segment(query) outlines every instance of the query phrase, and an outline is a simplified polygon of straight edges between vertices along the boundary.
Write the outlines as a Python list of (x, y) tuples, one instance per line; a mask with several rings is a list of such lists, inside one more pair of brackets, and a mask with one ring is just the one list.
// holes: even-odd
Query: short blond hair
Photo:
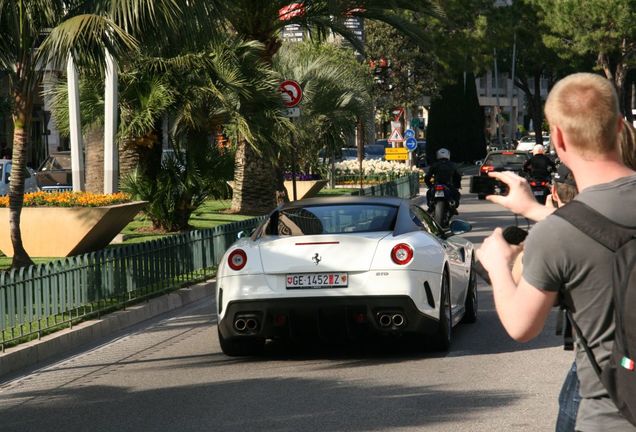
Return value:
[(618, 98), (613, 84), (608, 80), (600, 75), (589, 73), (577, 73), (568, 76), (557, 82), (549, 94), (545, 106), (546, 118), (551, 127), (556, 125), (566, 134), (577, 149), (587, 153), (607, 154), (616, 151), (617, 146), (619, 110)]

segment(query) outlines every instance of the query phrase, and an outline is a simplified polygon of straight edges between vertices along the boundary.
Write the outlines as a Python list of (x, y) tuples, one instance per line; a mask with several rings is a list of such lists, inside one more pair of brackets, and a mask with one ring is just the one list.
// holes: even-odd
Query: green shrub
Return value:
[(148, 201), (148, 205), (144, 211), (152, 222), (154, 228), (169, 231), (178, 231), (190, 228), (188, 221), (192, 213), (207, 199), (223, 199), (229, 196), (230, 191), (226, 182), (232, 178), (233, 172), (233, 155), (228, 152), (224, 152), (211, 145), (191, 146), (185, 151), (176, 151), (167, 155), (162, 162), (156, 178), (150, 178), (146, 177), (136, 170), (123, 181), (122, 190), (130, 194), (136, 199)]

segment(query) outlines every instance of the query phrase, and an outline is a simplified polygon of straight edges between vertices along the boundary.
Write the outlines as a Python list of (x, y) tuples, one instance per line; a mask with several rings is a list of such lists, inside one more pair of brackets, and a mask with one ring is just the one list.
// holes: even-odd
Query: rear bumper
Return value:
[[(386, 335), (417, 334), (432, 335), (437, 331), (438, 320), (420, 312), (411, 298), (407, 296), (344, 296), (342, 297), (315, 297), (234, 301), (228, 303), (227, 309), (218, 324), (220, 332), (224, 338), (255, 337), (267, 339), (281, 339), (304, 340), (315, 338), (332, 341), (341, 341), (363, 339), (369, 336)], [(247, 320), (251, 320), (249, 328), (238, 330), (236, 324), (238, 320), (243, 320), (238, 327), (242, 327)], [(395, 318), (389, 325), (385, 324), (387, 315), (391, 318)], [(398, 325), (400, 316), (404, 322)]]

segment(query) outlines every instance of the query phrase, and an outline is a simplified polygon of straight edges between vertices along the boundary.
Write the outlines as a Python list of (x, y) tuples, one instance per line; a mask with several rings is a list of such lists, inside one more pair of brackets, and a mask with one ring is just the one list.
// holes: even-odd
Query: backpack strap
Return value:
[[(636, 228), (631, 228), (617, 223), (609, 219), (583, 202), (576, 200), (572, 201), (556, 210), (553, 214), (562, 218), (594, 240), (614, 253), (622, 246), (636, 236)], [(586, 339), (575, 320), (571, 311), (567, 309), (566, 313), (577, 334), (578, 341), (585, 351), (587, 356), (597, 375), (601, 378), (601, 369)], [(615, 307), (617, 332), (617, 337), (621, 336), (620, 328), (622, 321), (622, 315), (619, 309)], [(617, 293), (617, 287), (613, 286), (613, 297), (616, 302)]]
[(624, 226), (612, 221), (600, 213), (584, 203), (577, 200), (572, 201), (556, 210), (553, 214), (562, 218), (587, 235), (605, 247), (613, 252), (618, 249), (635, 235), (636, 229)]
[(580, 345), (583, 347), (590, 363), (600, 380), (602, 371), (591, 349), (588, 344), (586, 339), (574, 319), (570, 310), (565, 310), (568, 318), (575, 330), (577, 335), (577, 339)]

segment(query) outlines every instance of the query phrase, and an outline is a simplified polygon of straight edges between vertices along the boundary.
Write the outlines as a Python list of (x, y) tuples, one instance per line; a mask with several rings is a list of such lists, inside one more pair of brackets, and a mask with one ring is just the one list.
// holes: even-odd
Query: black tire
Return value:
[(444, 227), (448, 227), (449, 211), (449, 207), (448, 202), (443, 200), (435, 202), (434, 213), (434, 218), (440, 226)]
[(244, 337), (228, 339), (224, 338), (217, 326), (219, 342), (222, 350), (225, 355), (234, 357), (237, 356), (254, 356), (262, 353), (264, 349), (265, 341), (263, 338), (251, 337)]
[(477, 200), (484, 200), (486, 199), (486, 195), (478, 194), (477, 198), (479, 199)]
[(475, 323), (477, 319), (478, 305), (478, 296), (477, 289), (476, 274), (472, 268), (473, 264), (471, 264), (471, 268), (467, 290), (467, 294), (465, 304), (465, 313), (462, 319), (462, 323)]
[(440, 299), (440, 314), (437, 331), (434, 340), (433, 348), (438, 351), (447, 352), (450, 348), (452, 337), (452, 313), (450, 295), (449, 277), (447, 272), (444, 272), (442, 283)]

